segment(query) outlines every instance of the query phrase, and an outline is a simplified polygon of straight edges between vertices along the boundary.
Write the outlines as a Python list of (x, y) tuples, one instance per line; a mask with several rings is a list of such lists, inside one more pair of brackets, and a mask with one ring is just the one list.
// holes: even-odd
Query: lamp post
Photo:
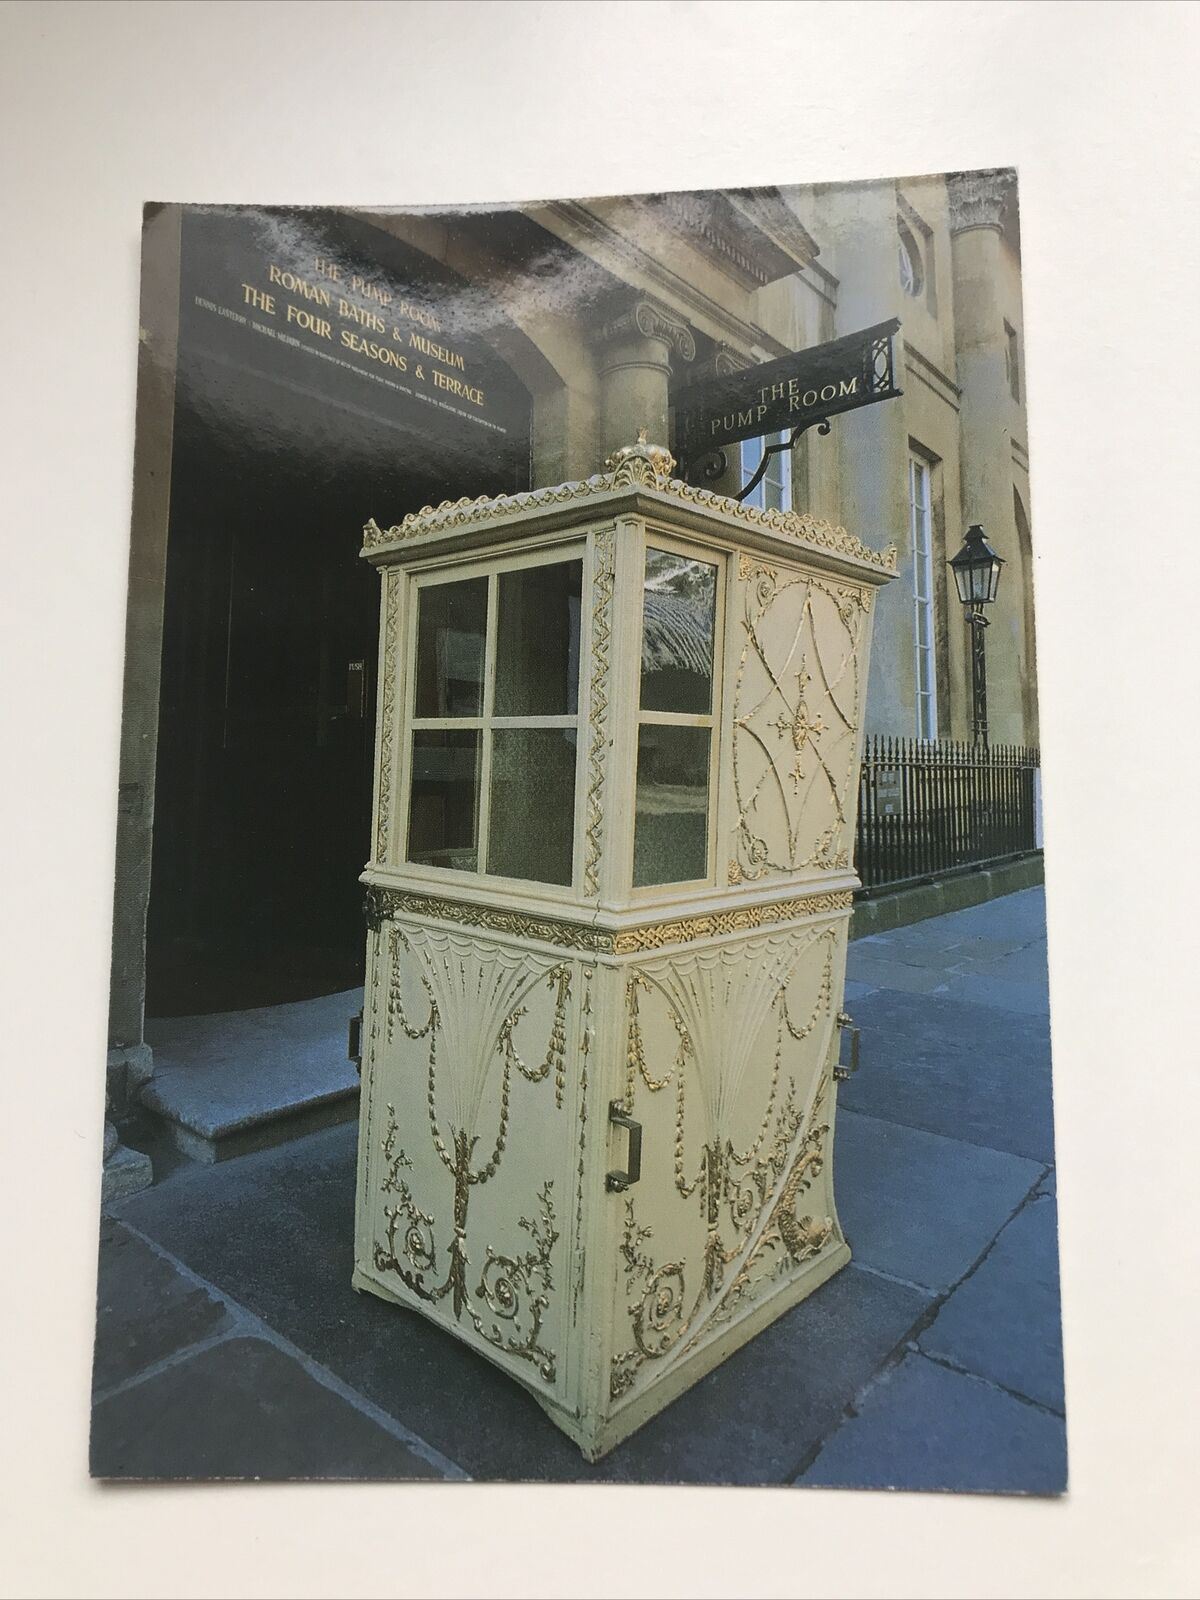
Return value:
[(999, 557), (986, 541), (982, 525), (975, 524), (968, 528), (963, 546), (950, 561), (959, 595), (971, 633), (972, 677), (972, 735), (974, 744), (988, 747), (986, 675), (984, 632), (989, 623), (983, 608), (995, 601), (1003, 558)]

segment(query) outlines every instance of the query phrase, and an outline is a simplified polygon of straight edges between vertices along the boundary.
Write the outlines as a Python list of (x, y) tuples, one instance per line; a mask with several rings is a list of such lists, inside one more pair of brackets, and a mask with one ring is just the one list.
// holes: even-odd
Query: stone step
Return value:
[(153, 1052), (154, 1074), (140, 1093), (142, 1104), (160, 1118), (173, 1144), (190, 1158), (209, 1164), (292, 1139), (321, 1127), (352, 1119), (357, 1113), (359, 1079), (354, 1065), (347, 1057), (348, 1020), (362, 1008), (363, 990), (358, 988), (308, 1000), (249, 1010), (146, 1021), (146, 1040)]

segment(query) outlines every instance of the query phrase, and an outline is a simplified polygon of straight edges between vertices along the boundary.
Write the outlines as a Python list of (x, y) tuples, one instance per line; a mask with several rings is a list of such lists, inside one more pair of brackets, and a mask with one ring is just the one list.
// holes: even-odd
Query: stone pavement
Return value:
[(852, 943), (846, 1005), (862, 1029), (862, 1070), (841, 1089), (834, 1160), (840, 1212), (855, 1260), (598, 1464), (590, 1467), (519, 1386), (423, 1318), (350, 1290), (355, 1128), (343, 1125), (209, 1167), (180, 1158), (152, 1189), (113, 1204), (102, 1231), (92, 1473), (108, 1478), (316, 1477), (779, 1484), (1060, 1493), (1066, 1481), (1043, 892), (1035, 889)]

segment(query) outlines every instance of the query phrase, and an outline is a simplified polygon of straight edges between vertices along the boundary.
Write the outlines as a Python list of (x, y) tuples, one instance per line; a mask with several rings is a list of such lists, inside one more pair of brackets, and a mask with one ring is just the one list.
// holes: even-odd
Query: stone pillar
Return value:
[(954, 291), (954, 314), (957, 381), (961, 389), (960, 463), (963, 529), (946, 529), (949, 553), (958, 549), (967, 525), (980, 523), (991, 546), (1010, 564), (1001, 575), (997, 602), (988, 609), (987, 658), (989, 736), (992, 743), (1022, 743), (1024, 736), (1022, 671), (1024, 623), (1023, 568), (1014, 519), (1011, 425), (1013, 406), (1006, 365), (1007, 342), (1003, 309), (1002, 216), (1015, 176), (1009, 169), (955, 173), (947, 175)]
[[(152, 1073), (151, 1053), (144, 1040), (147, 911), (149, 901), (177, 347), (181, 212), (178, 206), (147, 207), (143, 230), (137, 403), (117, 826), (106, 1105), (118, 1120), (136, 1103), (139, 1090)], [(142, 1188), (152, 1179), (148, 1158), (119, 1144), (109, 1148), (115, 1134), (105, 1129), (105, 1198)]]
[(689, 327), (657, 302), (643, 295), (613, 302), (601, 331), (598, 367), (600, 383), (600, 460), (635, 440), (643, 428), (652, 444), (666, 446), (669, 442), (668, 417), (672, 359), (690, 363), (695, 357), (695, 342)]
[[(810, 446), (814, 459), (823, 451), (837, 451), (839, 495), (837, 505), (816, 504), (819, 514), (831, 515), (876, 549), (894, 543), (898, 551), (898, 578), (879, 591), (865, 715), (867, 733), (916, 734), (912, 555), (908, 511), (908, 435), (903, 400), (893, 399), (836, 417), (829, 437), (809, 432)], [(897, 203), (894, 183), (854, 185), (826, 199), (826, 218), (835, 246), (839, 282), (835, 332), (836, 337), (884, 321), (900, 312), (901, 291), (897, 267)], [(897, 366), (903, 372), (903, 343), (899, 336), (894, 344)]]
[(171, 205), (147, 212), (143, 235), (136, 428), (119, 785), (109, 1047), (122, 1054), (122, 1065), (143, 1071), (147, 912), (149, 899), (175, 388), (181, 212)]

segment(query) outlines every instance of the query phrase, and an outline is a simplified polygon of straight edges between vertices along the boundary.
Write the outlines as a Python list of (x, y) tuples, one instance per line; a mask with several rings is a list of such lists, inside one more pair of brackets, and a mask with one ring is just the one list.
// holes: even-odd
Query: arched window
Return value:
[(912, 298), (920, 298), (924, 287), (924, 273), (921, 252), (914, 235), (905, 222), (900, 221), (898, 225), (899, 231), (898, 253), (900, 282), (905, 294)]

